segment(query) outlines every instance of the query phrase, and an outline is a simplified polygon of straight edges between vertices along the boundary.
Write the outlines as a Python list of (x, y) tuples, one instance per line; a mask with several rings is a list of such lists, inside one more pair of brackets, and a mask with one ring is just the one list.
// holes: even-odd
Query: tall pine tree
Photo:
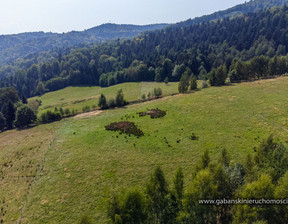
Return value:
[(15, 119), (15, 109), (13, 103), (10, 101), (8, 101), (8, 102), (4, 104), (2, 108), (2, 112), (6, 120), (6, 124), (8, 129), (12, 129), (13, 127), (13, 123)]

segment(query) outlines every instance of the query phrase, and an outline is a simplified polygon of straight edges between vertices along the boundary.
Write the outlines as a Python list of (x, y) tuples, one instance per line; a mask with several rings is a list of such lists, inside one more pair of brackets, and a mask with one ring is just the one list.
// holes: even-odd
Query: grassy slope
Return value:
[(178, 83), (170, 83), (166, 85), (162, 83), (140, 82), (142, 83), (126, 83), (113, 86), (105, 88), (97, 87), (70, 87), (57, 91), (48, 93), (44, 95), (40, 98), (43, 104), (39, 109), (39, 114), (48, 110), (54, 110), (55, 107), (63, 107), (64, 109), (68, 108), (71, 110), (76, 110), (81, 111), (83, 106), (87, 105), (91, 107), (94, 105), (98, 106), (98, 98), (102, 92), (106, 97), (108, 101), (111, 98), (115, 98), (116, 92), (120, 89), (122, 89), (126, 100), (131, 101), (135, 100), (140, 99), (143, 94), (147, 96), (149, 92), (153, 93), (152, 92), (155, 87), (161, 87), (164, 96), (170, 95), (178, 92)]
[(31, 183), (33, 184), (38, 165), (41, 165), (41, 161), (45, 151), (53, 141), (60, 122), (52, 124), (43, 125), (33, 128), (20, 131), (14, 130), (0, 134), (0, 202), (0, 220), (4, 220), (4, 223), (15, 223), (19, 216), (21, 209), (25, 203), (26, 196), (29, 191)]
[[(288, 142), (288, 133), (283, 129), (288, 129), (288, 110), (287, 97), (288, 76), (277, 79), (246, 83), (222, 87), (213, 87), (185, 95), (178, 95), (114, 110), (108, 110), (94, 117), (78, 119), (70, 118), (56, 124), (61, 125), (54, 140), (45, 157), (43, 171), (34, 186), (29, 198), (22, 223), (77, 223), (83, 214), (89, 214), (98, 223), (107, 223), (106, 210), (107, 201), (113, 192), (136, 186), (144, 187), (147, 180), (154, 167), (160, 164), (164, 170), (170, 183), (178, 167), (183, 167), (186, 181), (186, 190), (189, 186), (193, 166), (199, 159), (205, 149), (209, 150), (212, 158), (217, 159), (221, 148), (225, 147), (230, 153), (234, 161), (241, 161), (247, 153), (253, 153), (253, 147), (258, 146), (259, 142), (273, 133), (283, 142)], [(115, 121), (126, 120), (125, 115), (131, 116), (127, 119), (134, 122), (144, 131), (145, 136), (140, 138), (124, 136), (114, 132), (105, 131), (104, 126)], [(148, 117), (139, 118), (135, 113), (157, 107), (167, 111), (167, 115), (163, 118), (153, 120)], [(199, 141), (191, 141), (189, 138), (193, 132), (199, 137)], [(167, 147), (163, 137), (166, 137), (172, 148)], [(182, 141), (177, 143), (178, 138)], [(8, 221), (4, 223), (14, 223)]]

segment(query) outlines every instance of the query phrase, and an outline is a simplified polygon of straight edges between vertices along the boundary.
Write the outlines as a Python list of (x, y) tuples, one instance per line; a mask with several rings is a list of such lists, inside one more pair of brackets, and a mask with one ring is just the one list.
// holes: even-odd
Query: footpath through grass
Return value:
[[(222, 148), (225, 147), (232, 157), (232, 161), (242, 161), (248, 153), (252, 153), (262, 140), (273, 134), (286, 144), (288, 143), (288, 105), (287, 101), (288, 85), (288, 77), (220, 87), (213, 87), (201, 90), (191, 94), (178, 95), (140, 104), (128, 106), (124, 108), (104, 111), (96, 116), (78, 119), (70, 118), (63, 121), (54, 142), (47, 152), (44, 162), (44, 167), (39, 178), (35, 184), (29, 198), (22, 222), (31, 224), (35, 223), (78, 223), (83, 214), (87, 214), (92, 217), (95, 223), (107, 223), (106, 208), (109, 199), (113, 193), (137, 186), (144, 189), (150, 174), (157, 165), (161, 165), (170, 184), (178, 167), (183, 167), (186, 182), (184, 190), (189, 191), (189, 183), (193, 167), (205, 150), (208, 149), (213, 160), (217, 159)], [(144, 132), (144, 136), (139, 138), (105, 130), (105, 126), (111, 123), (126, 120), (135, 123)], [(167, 112), (165, 117), (158, 119), (152, 119), (148, 116), (141, 117), (136, 113), (158, 108)], [(191, 141), (192, 133), (200, 139)]]

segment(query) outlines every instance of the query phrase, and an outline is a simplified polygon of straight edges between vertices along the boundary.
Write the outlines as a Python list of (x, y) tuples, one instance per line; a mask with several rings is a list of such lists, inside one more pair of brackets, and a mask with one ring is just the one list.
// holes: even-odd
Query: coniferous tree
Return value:
[(181, 209), (182, 207), (182, 200), (184, 196), (184, 177), (183, 173), (182, 168), (178, 168), (176, 172), (176, 173), (174, 181), (174, 187), (176, 199), (178, 204), (178, 208)]
[(161, 70), (157, 69), (156, 68), (154, 81), (157, 82), (161, 82)]
[(180, 93), (186, 93), (188, 91), (189, 83), (189, 70), (187, 70), (182, 74), (178, 87), (178, 89)]
[(122, 89), (121, 89), (119, 90), (118, 90), (115, 101), (117, 107), (119, 107), (123, 106), (127, 104), (126, 100), (124, 99), (124, 95)]
[(149, 219), (150, 219), (152, 223), (163, 223), (164, 213), (165, 209), (167, 205), (168, 185), (167, 185), (163, 172), (160, 167), (157, 167), (152, 175), (148, 184), (147, 187), (148, 207), (147, 207)]
[(122, 219), (124, 223), (137, 223), (142, 224), (140, 223), (145, 223), (147, 217), (146, 212), (145, 203), (143, 195), (137, 190), (133, 190), (128, 192), (123, 202), (123, 208), (121, 209), (123, 212), (121, 219)]
[(2, 131), (6, 126), (6, 120), (3, 114), (0, 112), (0, 131)]
[(169, 81), (169, 78), (167, 76), (164, 80), (164, 83), (167, 85)]
[(217, 85), (216, 70), (217, 69), (213, 69), (209, 72), (208, 77), (209, 75), (209, 82), (211, 86), (213, 86)]
[(99, 99), (98, 106), (102, 109), (108, 108), (107, 107), (107, 103), (105, 95), (101, 94)]
[(190, 84), (190, 89), (191, 91), (197, 89), (197, 79), (195, 75), (193, 74), (192, 73)]
[(26, 98), (24, 94), (23, 93), (21, 100), (23, 104), (28, 104), (27, 98)]
[(216, 84), (217, 86), (222, 85), (224, 85), (227, 78), (227, 69), (226, 65), (223, 65), (219, 66), (216, 70), (216, 75), (215, 73), (216, 79)]
[(15, 108), (12, 102), (10, 101), (8, 101), (8, 102), (4, 104), (2, 108), (2, 112), (6, 120), (6, 124), (8, 129), (12, 129), (13, 127), (13, 123), (15, 119)]

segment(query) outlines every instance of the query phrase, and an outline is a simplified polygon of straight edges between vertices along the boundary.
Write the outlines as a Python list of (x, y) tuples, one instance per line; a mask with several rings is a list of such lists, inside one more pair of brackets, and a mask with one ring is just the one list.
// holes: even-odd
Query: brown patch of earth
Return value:
[(98, 115), (104, 111), (98, 110), (89, 112), (85, 113), (82, 113), (75, 116), (74, 118), (85, 118), (94, 116)]
[(105, 129), (108, 131), (120, 131), (120, 133), (128, 134), (128, 135), (132, 134), (138, 137), (140, 137), (144, 135), (144, 133), (132, 122), (126, 121), (122, 121), (120, 122), (116, 122), (112, 123), (109, 125), (105, 126)]
[(166, 114), (166, 112), (158, 109), (151, 109), (153, 110), (149, 110), (145, 112), (140, 112), (138, 113), (140, 117), (142, 117), (148, 115), (153, 119), (158, 118), (164, 117)]

